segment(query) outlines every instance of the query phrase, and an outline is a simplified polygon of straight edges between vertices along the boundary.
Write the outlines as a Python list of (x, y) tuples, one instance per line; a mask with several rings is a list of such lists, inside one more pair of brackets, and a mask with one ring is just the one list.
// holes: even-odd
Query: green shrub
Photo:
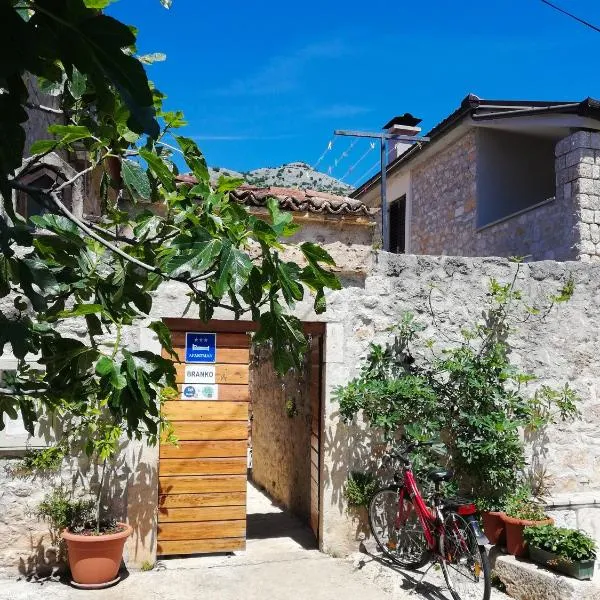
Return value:
[(39, 518), (47, 522), (52, 530), (56, 532), (60, 532), (67, 528), (75, 532), (84, 529), (86, 524), (95, 519), (95, 501), (92, 499), (81, 499), (73, 500), (70, 494), (62, 487), (57, 487), (47, 494), (38, 506), (36, 514)]
[(368, 507), (371, 500), (378, 487), (378, 483), (372, 474), (359, 472), (352, 472), (348, 478), (347, 484), (345, 490), (345, 496), (350, 507)]
[[(447, 449), (443, 462), (454, 470), (461, 494), (480, 497), (496, 505), (522, 481), (526, 467), (521, 431), (533, 432), (547, 425), (579, 417), (577, 394), (567, 385), (554, 389), (542, 385), (535, 391), (528, 390), (528, 383), (537, 379), (533, 373), (523, 371), (511, 361), (510, 338), (518, 324), (542, 321), (556, 303), (568, 301), (573, 292), (573, 282), (569, 279), (557, 294), (550, 295), (540, 307), (528, 305), (516, 286), (519, 270), (517, 266), (513, 281), (504, 284), (494, 279), (490, 279), (487, 303), (470, 327), (464, 327), (451, 342), (444, 331), (439, 332), (439, 338), (419, 339), (427, 324), (417, 321), (412, 313), (405, 313), (401, 322), (391, 329), (394, 339), (385, 345), (372, 344), (358, 377), (333, 391), (342, 419), (350, 423), (360, 412), (367, 424), (383, 434), (387, 442), (393, 445), (400, 435), (413, 440), (442, 439)], [(415, 470), (421, 479), (424, 470), (416, 466), (430, 464), (433, 457), (427, 456), (427, 450), (418, 450), (413, 456)], [(536, 515), (537, 505), (532, 503), (518, 507), (524, 513)], [(433, 327), (437, 329), (439, 323), (431, 305)]]
[(530, 545), (538, 548), (558, 555), (565, 560), (574, 561), (595, 560), (597, 547), (595, 541), (588, 535), (582, 531), (565, 528), (561, 528), (550, 525), (545, 526), (527, 527), (524, 531), (524, 538)]
[(523, 485), (516, 488), (516, 490), (506, 498), (504, 512), (509, 516), (513, 518), (534, 521), (542, 521), (548, 518), (544, 511), (543, 507), (533, 499), (531, 489), (527, 486)]

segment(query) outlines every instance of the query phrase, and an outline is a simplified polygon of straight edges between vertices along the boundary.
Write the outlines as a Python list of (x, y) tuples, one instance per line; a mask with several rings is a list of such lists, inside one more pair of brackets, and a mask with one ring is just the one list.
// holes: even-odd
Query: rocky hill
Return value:
[(209, 167), (211, 178), (215, 181), (222, 175), (244, 179), (249, 184), (264, 187), (274, 186), (279, 187), (309, 189), (345, 196), (354, 191), (352, 187), (326, 174), (316, 171), (308, 164), (301, 162), (293, 162), (274, 168), (260, 168), (246, 172), (239, 172), (219, 167)]

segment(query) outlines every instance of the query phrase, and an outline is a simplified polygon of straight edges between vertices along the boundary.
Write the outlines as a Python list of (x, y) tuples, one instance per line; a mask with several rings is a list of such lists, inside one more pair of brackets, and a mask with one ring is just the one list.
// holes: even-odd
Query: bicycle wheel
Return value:
[(419, 568), (428, 562), (429, 556), (426, 540), (417, 514), (409, 497), (404, 497), (400, 515), (399, 504), (399, 493), (397, 489), (387, 488), (378, 491), (373, 497), (369, 506), (369, 523), (372, 534), (383, 553), (400, 566), (411, 569)]
[(476, 537), (469, 523), (461, 516), (453, 512), (446, 514), (444, 522), (444, 536), (440, 538), (440, 552), (443, 558), (441, 565), (444, 576), (453, 600), (489, 600), (491, 593), (491, 572), (488, 558), (484, 547), (479, 545)]

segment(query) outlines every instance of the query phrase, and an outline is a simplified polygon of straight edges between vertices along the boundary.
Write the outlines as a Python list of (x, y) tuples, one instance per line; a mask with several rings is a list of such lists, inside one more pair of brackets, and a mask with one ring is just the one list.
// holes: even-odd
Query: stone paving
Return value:
[[(365, 600), (443, 600), (449, 599), (442, 577), (432, 569), (417, 593), (409, 594), (420, 575), (392, 568), (368, 553), (354, 555), (350, 560), (332, 558), (314, 549), (314, 538), (311, 531), (301, 522), (271, 503), (269, 499), (250, 485), (248, 491), (248, 536), (247, 551), (233, 554), (161, 559), (152, 571), (124, 573), (123, 580), (115, 587), (103, 590), (85, 591), (75, 589), (66, 582), (52, 581), (0, 580), (0, 600), (195, 600), (202, 598), (225, 600), (290, 600), (329, 600), (333, 598), (359, 598)], [(503, 593), (491, 596), (495, 600), (507, 598)]]

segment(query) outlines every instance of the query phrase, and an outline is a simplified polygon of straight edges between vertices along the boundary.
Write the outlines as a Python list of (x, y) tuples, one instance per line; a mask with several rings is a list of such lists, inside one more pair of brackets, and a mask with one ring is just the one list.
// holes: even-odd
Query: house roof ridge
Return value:
[[(588, 97), (580, 101), (513, 100), (499, 99), (484, 99), (471, 92), (465, 96), (457, 108), (434, 126), (424, 135), (434, 141), (457, 124), (467, 115), (493, 118), (495, 113), (501, 113), (494, 118), (511, 118), (530, 112), (569, 113), (600, 119), (600, 99)], [(403, 153), (386, 166), (388, 172), (411, 158), (429, 145), (414, 144)], [(351, 197), (355, 198), (371, 187), (380, 178), (381, 174), (377, 173), (351, 193)], [(477, 116), (479, 110), (489, 111)]]
[[(372, 216), (373, 211), (360, 200), (346, 196), (342, 196), (323, 191), (271, 186), (263, 187), (250, 184), (244, 184), (230, 192), (230, 196), (240, 203), (248, 206), (265, 207), (269, 198), (275, 198), (278, 202), (281, 209), (296, 212), (303, 212), (342, 215), (367, 216)], [(177, 178), (181, 183), (194, 184), (197, 180), (193, 174), (180, 174)]]

